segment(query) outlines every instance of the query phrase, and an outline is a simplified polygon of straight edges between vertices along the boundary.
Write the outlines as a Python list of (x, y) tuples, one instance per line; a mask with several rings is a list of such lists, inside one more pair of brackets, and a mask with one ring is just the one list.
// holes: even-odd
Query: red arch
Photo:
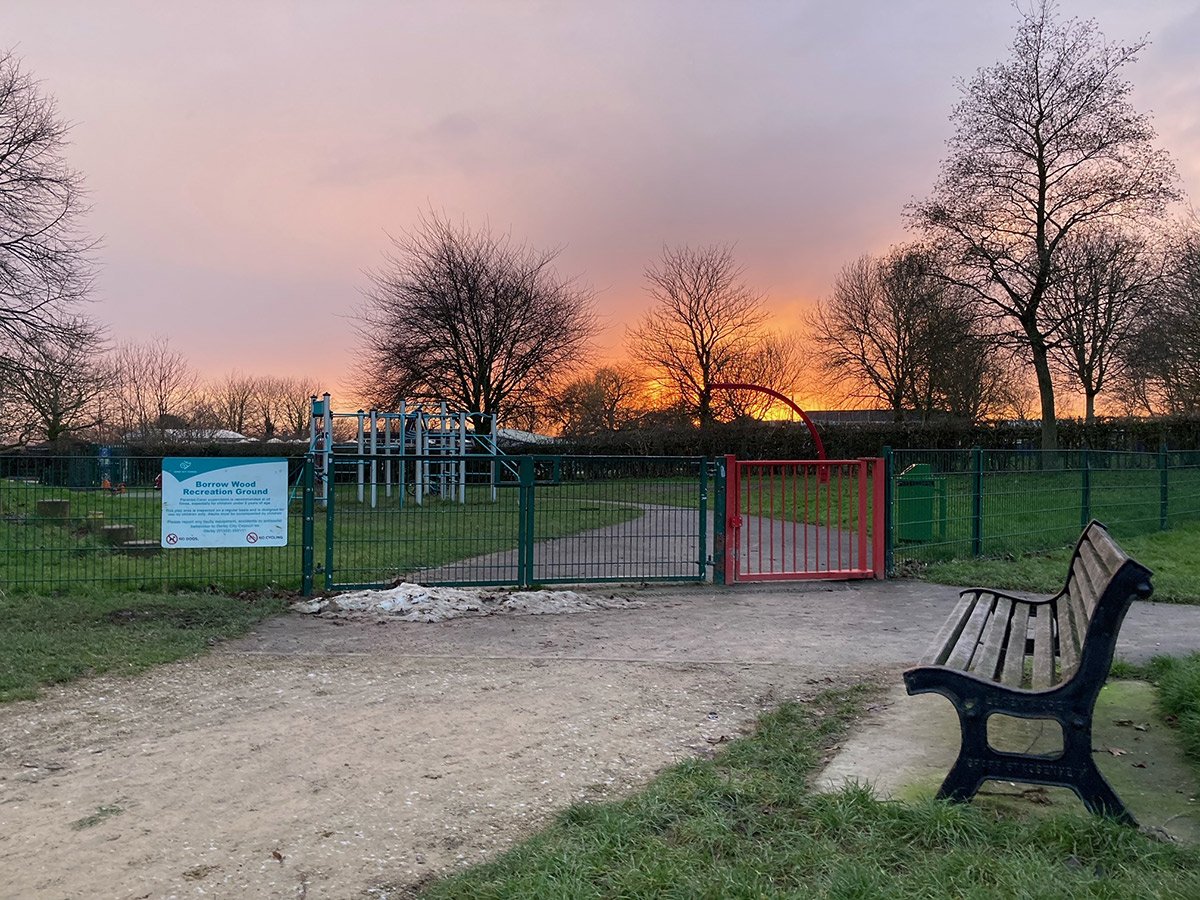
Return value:
[(743, 383), (711, 383), (710, 389), (737, 390), (747, 390), (766, 394), (784, 403), (800, 416), (807, 427), (814, 442), (819, 459), (823, 460), (827, 459), (825, 448), (814, 424), (806, 412), (793, 401), (781, 393), (763, 386)]

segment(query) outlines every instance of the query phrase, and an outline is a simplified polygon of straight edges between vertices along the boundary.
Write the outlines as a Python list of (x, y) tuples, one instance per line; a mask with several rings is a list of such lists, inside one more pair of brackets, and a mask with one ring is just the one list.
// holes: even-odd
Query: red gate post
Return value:
[(886, 485), (887, 469), (883, 458), (872, 458), (873, 499), (872, 532), (874, 559), (873, 565), (875, 578), (881, 580), (887, 577), (886, 566)]
[(735, 583), (740, 561), (739, 551), (741, 518), (740, 511), (741, 492), (740, 485), (740, 473), (736, 457), (732, 454), (726, 455), (725, 550), (725, 562), (724, 583), (727, 585)]

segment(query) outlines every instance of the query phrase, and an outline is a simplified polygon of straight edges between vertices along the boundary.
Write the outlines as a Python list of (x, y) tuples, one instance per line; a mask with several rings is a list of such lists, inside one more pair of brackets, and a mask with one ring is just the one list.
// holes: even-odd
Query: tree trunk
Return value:
[(1048, 358), (1048, 352), (1044, 342), (1040, 340), (1034, 340), (1031, 347), (1041, 403), (1041, 450), (1046, 451), (1053, 451), (1058, 449), (1056, 416), (1054, 390)]
[(698, 397), (698, 414), (700, 427), (703, 428), (711, 425), (713, 421), (712, 410), (712, 392), (710, 388), (705, 388), (700, 391)]
[(1095, 401), (1096, 393), (1090, 390), (1085, 392), (1085, 426), (1090, 429), (1094, 423), (1095, 415)]

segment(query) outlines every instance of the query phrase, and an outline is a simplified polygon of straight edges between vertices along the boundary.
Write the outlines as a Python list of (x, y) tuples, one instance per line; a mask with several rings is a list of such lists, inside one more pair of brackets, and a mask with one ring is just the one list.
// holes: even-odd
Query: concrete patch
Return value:
[[(1104, 687), (1096, 708), (1093, 736), (1097, 765), (1143, 827), (1163, 830), (1176, 839), (1200, 844), (1200, 795), (1196, 781), (1172, 734), (1154, 715), (1154, 688), (1142, 681), (1114, 681)], [(876, 704), (824, 771), (818, 782), (821, 789), (834, 790), (848, 782), (869, 783), (881, 799), (911, 800), (933, 796), (957, 756), (959, 742), (958, 720), (950, 702), (935, 694), (908, 696), (899, 684)], [(992, 809), (1029, 814), (1066, 812), (1089, 815), (1071, 790), (1005, 782), (987, 782), (973, 802)], [(994, 747), (1044, 753), (1062, 745), (1057, 723), (1027, 722), (995, 716), (988, 733)]]

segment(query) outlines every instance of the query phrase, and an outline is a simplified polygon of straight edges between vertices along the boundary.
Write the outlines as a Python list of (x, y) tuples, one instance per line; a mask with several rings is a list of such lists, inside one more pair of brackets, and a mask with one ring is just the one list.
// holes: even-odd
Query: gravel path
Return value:
[[(954, 589), (900, 582), (723, 588), (703, 586), (597, 592), (635, 600), (640, 606), (555, 616), (491, 616), (434, 623), (386, 623), (287, 614), (197, 660), (171, 664), (133, 678), (103, 677), (50, 689), (41, 700), (0, 706), (0, 897), (27, 898), (287, 897), (332, 898), (402, 897), (429, 875), (488, 857), (526, 836), (569, 802), (620, 795), (676, 760), (710, 752), (783, 699), (808, 697), (830, 683), (867, 674), (891, 679), (918, 654), (954, 601)], [(1140, 604), (1131, 613), (1118, 650), (1127, 659), (1200, 649), (1200, 608)]]

